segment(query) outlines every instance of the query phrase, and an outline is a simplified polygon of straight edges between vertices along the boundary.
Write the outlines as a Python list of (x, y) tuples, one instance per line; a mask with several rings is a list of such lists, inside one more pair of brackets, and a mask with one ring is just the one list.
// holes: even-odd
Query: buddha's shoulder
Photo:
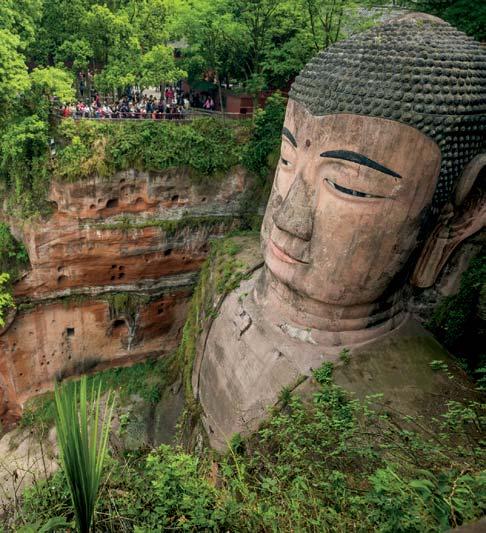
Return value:
[(397, 329), (373, 341), (351, 349), (347, 355), (344, 363), (337, 366), (334, 373), (336, 383), (361, 398), (371, 394), (382, 394), (383, 407), (398, 411), (402, 414), (413, 416), (434, 416), (444, 411), (449, 400), (465, 401), (474, 398), (476, 394), (473, 386), (459, 364), (435, 338), (414, 319), (409, 319)]

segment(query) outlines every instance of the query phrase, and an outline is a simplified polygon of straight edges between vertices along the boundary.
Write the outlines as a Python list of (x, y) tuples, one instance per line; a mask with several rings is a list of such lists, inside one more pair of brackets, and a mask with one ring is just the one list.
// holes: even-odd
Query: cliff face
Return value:
[(16, 318), (0, 336), (0, 420), (7, 425), (19, 416), (23, 402), (31, 396), (49, 389), (57, 379), (89, 370), (133, 363), (148, 357), (165, 355), (177, 346), (186, 314), (187, 303), (200, 266), (207, 254), (209, 238), (221, 235), (238, 226), (239, 204), (248, 180), (241, 169), (236, 168), (225, 176), (203, 184), (194, 183), (186, 172), (180, 170), (154, 174), (132, 170), (116, 174), (110, 181), (97, 179), (69, 184), (53, 183), (49, 195), (54, 212), (48, 220), (31, 225), (9, 220), (13, 233), (24, 242), (28, 250), (32, 268), (15, 286), (14, 292), (19, 308)]

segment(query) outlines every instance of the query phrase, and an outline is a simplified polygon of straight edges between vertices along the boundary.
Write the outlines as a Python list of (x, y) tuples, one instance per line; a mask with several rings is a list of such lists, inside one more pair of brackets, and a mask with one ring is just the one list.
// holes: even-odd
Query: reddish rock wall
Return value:
[[(50, 389), (56, 379), (92, 370), (127, 364), (168, 353), (177, 347), (193, 284), (199, 268), (207, 253), (209, 238), (223, 234), (236, 225), (241, 197), (246, 187), (247, 178), (241, 169), (236, 169), (225, 177), (212, 179), (211, 183), (196, 184), (184, 170), (155, 174), (131, 170), (119, 173), (109, 180), (94, 179), (70, 184), (53, 183), (49, 195), (54, 211), (50, 219), (34, 224), (20, 224), (10, 219), (13, 233), (27, 245), (32, 269), (16, 284), (14, 292), (21, 309), (12, 324), (0, 334), (0, 420), (5, 426), (20, 416), (22, 404), (30, 397)], [(126, 293), (126, 297), (139, 304), (124, 311), (113, 304), (113, 294)], [(192, 223), (179, 221), (189, 217)]]
[[(27, 247), (33, 270), (16, 285), (16, 297), (41, 297), (65, 289), (103, 285), (118, 286), (149, 279), (154, 280), (166, 275), (197, 271), (206, 254), (208, 237), (212, 234), (221, 234), (228, 230), (228, 217), (236, 215), (246, 179), (242, 169), (237, 169), (223, 179), (215, 179), (209, 184), (194, 184), (183, 170), (178, 174), (173, 171), (155, 175), (144, 172), (129, 171), (118, 173), (110, 181), (97, 179), (69, 184), (53, 183), (50, 195), (55, 211), (50, 219), (36, 224), (13, 229)], [(196, 231), (189, 227), (167, 233), (160, 224), (187, 218), (210, 217), (215, 221), (210, 229), (200, 228)], [(215, 222), (221, 216), (221, 225)], [(126, 229), (136, 225), (139, 229)]]
[(0, 374), (10, 390), (15, 392), (11, 400), (22, 403), (32, 395), (41, 393), (51, 388), (54, 380), (78, 374), (85, 370), (101, 369), (135, 362), (151, 356), (165, 355), (177, 347), (180, 331), (184, 323), (186, 306), (191, 290), (187, 289), (161, 295), (150, 302), (140, 307), (139, 316), (133, 321), (122, 313), (114, 316), (107, 301), (97, 298), (80, 302), (71, 301), (40, 304), (33, 309), (20, 313), (7, 333), (0, 338)]

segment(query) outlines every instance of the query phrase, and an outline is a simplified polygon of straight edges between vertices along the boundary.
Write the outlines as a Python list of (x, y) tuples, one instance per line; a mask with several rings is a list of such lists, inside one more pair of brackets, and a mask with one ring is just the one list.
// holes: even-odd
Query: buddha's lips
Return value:
[(281, 248), (270, 238), (269, 241), (270, 247), (274, 255), (279, 259), (284, 262), (292, 264), (309, 264), (306, 262), (290, 256)]

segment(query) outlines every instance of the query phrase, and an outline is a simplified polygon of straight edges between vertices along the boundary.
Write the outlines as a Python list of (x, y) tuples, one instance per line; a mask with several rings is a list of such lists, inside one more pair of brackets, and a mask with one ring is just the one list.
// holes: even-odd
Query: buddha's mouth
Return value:
[(275, 257), (284, 262), (291, 264), (308, 264), (308, 262), (299, 259), (291, 256), (281, 248), (270, 238), (269, 243), (271, 250)]

